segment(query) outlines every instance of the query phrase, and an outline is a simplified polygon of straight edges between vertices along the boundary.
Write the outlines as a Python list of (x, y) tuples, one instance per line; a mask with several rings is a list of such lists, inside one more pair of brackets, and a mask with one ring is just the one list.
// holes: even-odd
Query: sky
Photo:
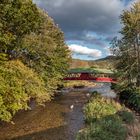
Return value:
[(72, 57), (77, 59), (92, 60), (93, 60), (105, 57), (111, 54), (109, 50), (111, 41), (114, 37), (119, 36), (119, 32), (122, 26), (119, 17), (122, 12), (124, 9), (128, 9), (132, 3), (136, 1), (137, 0), (33, 0), (39, 7), (43, 9), (53, 18), (55, 22), (61, 29), (64, 33), (65, 37), (65, 41), (69, 48), (73, 53)]

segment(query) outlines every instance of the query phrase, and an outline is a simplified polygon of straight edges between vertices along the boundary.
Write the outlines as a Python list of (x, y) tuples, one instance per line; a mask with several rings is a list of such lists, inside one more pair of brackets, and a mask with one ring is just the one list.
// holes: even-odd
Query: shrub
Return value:
[(30, 99), (30, 98), (34, 98), (40, 104), (41, 104), (46, 101), (50, 100), (50, 95), (46, 89), (43, 81), (37, 74), (27, 67), (21, 62), (17, 60), (15, 61), (8, 61), (4, 63), (6, 64), (0, 65), (0, 109), (0, 119), (5, 121), (9, 121), (11, 120), (13, 115), (19, 110), (22, 109), (27, 109), (29, 108), (27, 104)]
[(125, 104), (137, 111), (140, 111), (140, 92), (137, 90), (131, 89), (127, 90), (129, 89), (122, 91), (120, 94), (120, 101), (121, 101)]
[(89, 123), (98, 119), (106, 116), (109, 115), (115, 114), (117, 111), (121, 109), (121, 106), (117, 103), (114, 101), (113, 100), (102, 97), (101, 96), (97, 94), (97, 95), (94, 96), (94, 98), (92, 98), (90, 102), (84, 107), (85, 118), (88, 123), (89, 121)]
[(125, 102), (127, 102), (129, 100), (131, 93), (132, 95), (133, 90), (131, 89), (128, 89), (124, 90), (119, 93), (119, 97), (120, 101)]
[(113, 115), (115, 116), (108, 116), (93, 123), (91, 123), (89, 127), (78, 133), (76, 140), (124, 140), (126, 139), (127, 131), (125, 127), (123, 125), (122, 127), (122, 122), (117, 115)]
[(117, 84), (115, 83), (111, 83), (111, 89), (116, 89), (117, 88)]
[(122, 120), (123, 121), (127, 124), (132, 124), (133, 123), (135, 118), (134, 117), (134, 116), (132, 112), (124, 111), (120, 111), (116, 114), (118, 114)]

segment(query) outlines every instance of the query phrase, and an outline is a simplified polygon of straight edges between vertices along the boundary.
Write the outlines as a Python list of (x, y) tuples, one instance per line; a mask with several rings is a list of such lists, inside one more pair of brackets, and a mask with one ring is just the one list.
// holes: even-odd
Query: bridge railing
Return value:
[(116, 80), (112, 78), (111, 77), (104, 74), (99, 74), (85, 73), (70, 73), (63, 79), (66, 80), (90, 80), (100, 82), (116, 82)]

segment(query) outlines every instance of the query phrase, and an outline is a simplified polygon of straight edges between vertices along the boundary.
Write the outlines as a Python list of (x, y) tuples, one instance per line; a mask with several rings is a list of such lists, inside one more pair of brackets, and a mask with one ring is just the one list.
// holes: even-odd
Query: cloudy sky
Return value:
[(50, 16), (52, 17), (62, 30), (65, 34), (65, 40), (70, 49), (73, 53), (73, 58), (92, 60), (105, 57), (106, 56), (110, 55), (109, 49), (112, 38), (119, 35), (118, 33), (121, 28), (119, 17), (122, 11), (123, 10), (129, 7), (136, 0), (33, 0), (39, 7), (47, 11)]

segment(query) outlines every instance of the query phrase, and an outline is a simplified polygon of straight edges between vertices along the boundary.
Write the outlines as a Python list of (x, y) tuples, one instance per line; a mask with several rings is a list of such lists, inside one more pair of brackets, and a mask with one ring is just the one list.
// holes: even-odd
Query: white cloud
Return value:
[(83, 55), (87, 55), (89, 57), (97, 58), (102, 56), (102, 52), (99, 50), (95, 49), (91, 49), (87, 47), (75, 44), (71, 44), (70, 46), (69, 44), (69, 49), (73, 52), (77, 54)]

